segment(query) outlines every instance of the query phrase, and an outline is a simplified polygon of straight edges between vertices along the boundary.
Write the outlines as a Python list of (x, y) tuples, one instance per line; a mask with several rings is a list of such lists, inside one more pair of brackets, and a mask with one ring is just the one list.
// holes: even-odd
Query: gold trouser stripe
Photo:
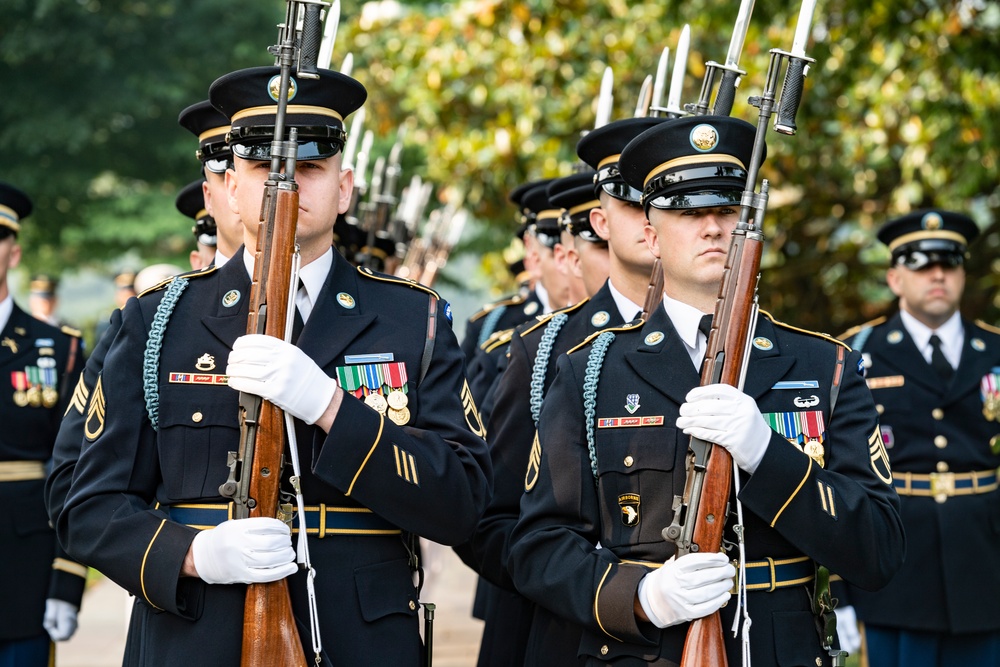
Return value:
[(0, 482), (8, 482), (44, 479), (46, 475), (43, 461), (0, 461)]
[(63, 571), (83, 578), (87, 577), (88, 570), (87, 566), (62, 558), (54, 558), (52, 569)]

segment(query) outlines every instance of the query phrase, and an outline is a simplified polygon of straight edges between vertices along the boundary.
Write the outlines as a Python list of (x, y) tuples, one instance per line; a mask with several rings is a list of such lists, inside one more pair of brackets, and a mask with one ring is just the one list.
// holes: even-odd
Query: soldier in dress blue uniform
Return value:
[(196, 270), (209, 266), (214, 259), (216, 252), (218, 233), (216, 222), (204, 206), (203, 186), (206, 182), (203, 177), (183, 187), (175, 199), (175, 205), (179, 212), (194, 221), (192, 232), (195, 238), (196, 248), (190, 252), (189, 259), (192, 269)]
[[(560, 358), (557, 375), (548, 391), (527, 470), (520, 518), (513, 532), (508, 567), (521, 593), (583, 628), (578, 652), (587, 664), (676, 665), (681, 657), (689, 621), (722, 608), (722, 627), (729, 628), (740, 605), (731, 592), (738, 553), (692, 553), (676, 558), (674, 545), (660, 535), (673, 519), (672, 500), (683, 490), (689, 434), (725, 446), (740, 469), (737, 497), (742, 504), (749, 614), (749, 652), (755, 665), (829, 665), (831, 660), (811, 608), (818, 563), (867, 589), (885, 585), (902, 560), (904, 544), (887, 457), (882, 449), (874, 403), (859, 372), (861, 356), (835, 340), (785, 325), (763, 315), (757, 319), (744, 392), (724, 384), (699, 387), (699, 369), (707, 342), (699, 326), (714, 309), (754, 140), (754, 126), (730, 117), (700, 116), (665, 121), (637, 136), (622, 152), (619, 165), (626, 184), (643, 191), (650, 250), (663, 262), (664, 303), (645, 320), (605, 330)], [(742, 641), (725, 632), (729, 665), (741, 665)], [(736, 544), (731, 518), (726, 539)]]
[[(366, 92), (359, 82), (339, 73), (320, 69), (318, 80), (296, 80), (285, 123), (298, 129), (297, 178), (300, 200), (297, 240), (303, 258), (297, 311), (304, 323), (295, 345), (265, 335), (246, 335), (253, 255), (243, 248), (230, 263), (180, 277), (129, 302), (89, 402), (84, 443), (58, 529), (67, 548), (136, 595), (124, 664), (234, 665), (239, 662), (246, 582), (269, 582), (289, 576), (294, 611), (303, 629), (309, 624), (306, 576), (294, 563), (293, 538), (286, 523), (266, 517), (232, 520), (218, 487), (228, 478), (227, 453), (239, 446), (238, 390), (259, 395), (294, 416), (307, 516), (301, 517), (310, 533), (324, 665), (416, 665), (421, 663), (417, 592), (413, 584), (416, 535), (449, 545), (468, 538), (489, 497), (491, 469), (477, 413), (462, 372), (462, 354), (450, 328), (450, 309), (433, 291), (411, 282), (356, 268), (331, 249), (334, 220), (349, 204), (353, 174), (341, 168), (344, 119), (364, 102)], [(270, 92), (279, 68), (259, 67), (227, 74), (212, 85), (209, 99), (231, 119), (234, 168), (227, 172), (228, 202), (246, 223), (246, 244), (256, 248), (257, 217), (270, 163), (270, 140), (277, 106)]]
[(868, 323), (845, 334), (847, 343), (864, 354), (868, 383), (879, 411), (882, 434), (890, 459), (907, 539), (907, 553), (903, 566), (887, 587), (875, 593), (850, 589), (850, 598), (866, 631), (870, 667), (974, 665), (1000, 666), (1000, 618), (993, 605), (1000, 596), (1000, 494), (996, 472), (1000, 462), (1000, 330), (962, 317), (959, 306), (965, 283), (964, 260), (979, 230), (973, 220), (960, 213), (935, 209), (916, 211), (885, 223), (877, 235), (892, 253), (886, 281), (900, 303), (896, 314)]
[(78, 332), (67, 327), (57, 328), (34, 318), (16, 305), (9, 290), (8, 273), (18, 265), (22, 251), (16, 239), (24, 219), (31, 214), (31, 200), (17, 188), (0, 182), (0, 370), (6, 389), (0, 393), (0, 420), (4, 426), (0, 439), (0, 503), (7, 509), (0, 527), (0, 568), (5, 573), (4, 602), (0, 607), (0, 667), (39, 667), (52, 664), (54, 657), (53, 641), (65, 641), (75, 632), (87, 569), (66, 557), (59, 547), (45, 512), (43, 486), (58, 426), (83, 359), (82, 340)]

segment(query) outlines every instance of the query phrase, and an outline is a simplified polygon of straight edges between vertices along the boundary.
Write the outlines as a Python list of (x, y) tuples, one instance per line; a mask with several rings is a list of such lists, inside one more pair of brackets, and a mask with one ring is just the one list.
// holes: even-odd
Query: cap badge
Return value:
[(661, 342), (664, 338), (664, 334), (659, 331), (654, 331), (647, 335), (644, 340), (645, 344), (650, 346), (655, 345)]
[(605, 311), (599, 311), (593, 315), (591, 320), (591, 324), (596, 327), (601, 327), (605, 325), (609, 322), (610, 318), (609, 314)]
[(970, 342), (971, 347), (977, 351), (981, 352), (985, 351), (986, 347), (985, 343), (982, 339), (978, 338), (973, 338)]
[(932, 231), (942, 229), (943, 223), (941, 216), (935, 212), (930, 212), (923, 216), (921, 222), (922, 228)]
[(690, 135), (690, 141), (692, 146), (700, 152), (707, 152), (712, 150), (718, 145), (719, 139), (718, 131), (712, 126), (708, 124), (700, 124), (692, 129)]
[(640, 406), (639, 402), (640, 398), (639, 394), (635, 393), (626, 395), (626, 402), (625, 407), (629, 414), (634, 414), (638, 410)]
[(764, 337), (756, 337), (753, 341), (753, 346), (758, 349), (763, 350), (769, 350), (773, 347), (773, 343), (768, 338)]
[(340, 305), (346, 309), (352, 309), (356, 307), (356, 302), (354, 298), (350, 295), (344, 292), (339, 292), (336, 297), (337, 301)]
[(222, 301), (222, 305), (227, 308), (236, 305), (240, 301), (241, 295), (240, 291), (234, 290), (230, 290), (223, 296)]
[[(267, 87), (269, 96), (277, 103), (280, 93), (280, 87), (281, 79), (280, 75), (276, 75), (269, 80)], [(291, 101), (297, 95), (297, 84), (294, 78), (290, 77), (289, 82), (288, 100)]]
[(198, 370), (205, 371), (213, 370), (215, 367), (214, 357), (207, 353), (198, 358), (195, 366)]
[(892, 344), (896, 344), (900, 343), (903, 339), (903, 335), (901, 331), (897, 330), (893, 330), (888, 334), (886, 339), (888, 343)]

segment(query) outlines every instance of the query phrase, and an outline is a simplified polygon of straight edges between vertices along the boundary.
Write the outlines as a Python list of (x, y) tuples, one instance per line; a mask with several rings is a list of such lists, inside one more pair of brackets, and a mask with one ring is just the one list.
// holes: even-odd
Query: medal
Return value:
[(408, 408), (404, 407), (400, 409), (388, 409), (388, 417), (396, 424), (401, 426), (407, 423), (411, 417)]
[(13, 396), (14, 403), (19, 407), (25, 407), (28, 403), (27, 395), (25, 391), (28, 385), (26, 374), (22, 371), (15, 371), (11, 373), (12, 384), (15, 389)]
[(44, 407), (49, 408), (55, 406), (58, 401), (59, 396), (57, 391), (51, 387), (44, 387), (41, 391), (41, 399)]
[(1000, 368), (994, 368), (981, 379), (981, 396), (983, 403), (982, 414), (989, 421), (993, 421), (997, 420), (1000, 409)]
[(381, 394), (375, 393), (370, 393), (364, 398), (364, 403), (381, 414), (385, 415), (388, 405), (385, 399)]
[(33, 407), (39, 407), (42, 403), (41, 390), (36, 386), (32, 386), (26, 391), (27, 403)]
[(408, 398), (404, 392), (397, 389), (396, 390), (390, 391), (387, 397), (388, 406), (393, 410), (398, 411), (405, 409), (408, 404)]
[(824, 458), (825, 450), (822, 444), (819, 441), (811, 440), (806, 442), (803, 449), (806, 455), (813, 459), (820, 467), (824, 467)]

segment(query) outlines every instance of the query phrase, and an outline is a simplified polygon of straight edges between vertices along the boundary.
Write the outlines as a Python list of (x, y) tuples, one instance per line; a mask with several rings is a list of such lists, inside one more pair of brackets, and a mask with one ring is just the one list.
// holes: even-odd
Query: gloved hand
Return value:
[(296, 346), (271, 336), (254, 334), (238, 337), (228, 359), (227, 372), (230, 387), (259, 396), (273, 403), (283, 410), (309, 424), (315, 423), (326, 411), (338, 387), (336, 380), (328, 376), (312, 359)]
[(860, 649), (862, 641), (854, 607), (849, 605), (843, 607), (839, 607), (834, 610), (836, 615), (837, 626), (837, 632), (839, 637), (841, 649), (851, 654), (855, 654)]
[(228, 520), (211, 529), (203, 530), (196, 535), (191, 547), (195, 568), (200, 578), (209, 584), (258, 583), (276, 581), (296, 572), (295, 553), (292, 547), (289, 527), (278, 519), (262, 517)]
[(641, 607), (653, 624), (660, 628), (667, 627), (706, 616), (717, 610), (729, 600), (736, 571), (724, 553), (691, 553), (679, 558), (671, 557), (659, 568), (645, 575), (639, 584), (638, 595)]
[(53, 642), (59, 642), (67, 640), (75, 633), (78, 625), (78, 607), (64, 600), (50, 598), (46, 600), (43, 626)]
[(734, 387), (724, 384), (712, 384), (695, 388), (689, 392), (679, 410), (680, 417), (676, 421), (676, 426), (689, 435), (723, 446), (729, 451), (739, 468), (752, 474), (762, 460), (773, 431), (764, 419), (753, 399)]

